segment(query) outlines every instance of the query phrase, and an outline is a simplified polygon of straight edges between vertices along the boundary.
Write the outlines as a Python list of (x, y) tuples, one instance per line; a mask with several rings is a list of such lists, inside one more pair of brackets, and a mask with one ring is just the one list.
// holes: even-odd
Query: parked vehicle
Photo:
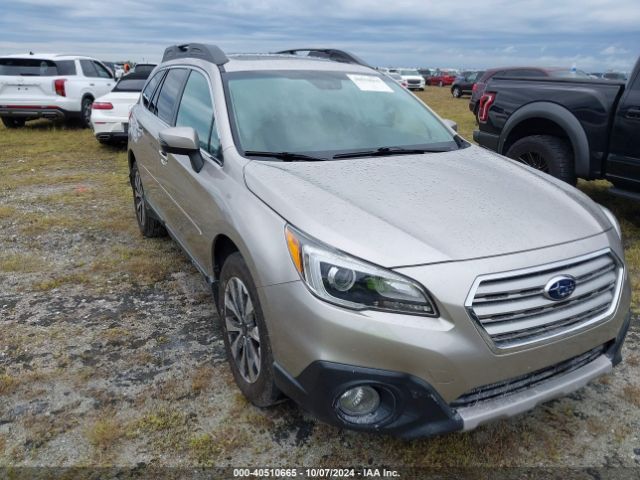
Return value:
[(477, 116), (478, 102), (484, 93), (485, 86), (494, 76), (511, 77), (544, 77), (567, 78), (589, 78), (588, 74), (580, 70), (574, 70), (566, 68), (521, 67), (501, 67), (486, 70), (482, 76), (477, 80), (472, 89), (472, 94), (469, 105), (469, 109)]
[(393, 72), (387, 72), (386, 75), (401, 85), (405, 88), (408, 88), (408, 83), (399, 73)]
[(429, 85), (434, 85), (442, 87), (452, 85), (456, 78), (458, 74), (458, 72), (454, 70), (443, 70), (439, 69), (429, 78)]
[(423, 78), (425, 81), (425, 85), (429, 85), (430, 83), (430, 78), (435, 74), (436, 70), (434, 69), (422, 68), (418, 68), (418, 73), (423, 76)]
[(135, 65), (131, 71), (131, 73), (139, 73), (149, 75), (157, 65), (158, 64), (144, 63), (139, 63)]
[(62, 55), (27, 54), (0, 57), (0, 116), (6, 128), (16, 128), (24, 126), (26, 121), (39, 118), (56, 119), (79, 119), (85, 127), (90, 125), (91, 106), (95, 98), (99, 97), (110, 91), (115, 83), (112, 73), (103, 63), (89, 57)]
[(607, 72), (602, 75), (602, 78), (609, 80), (619, 81), (626, 82), (627, 80), (627, 76), (625, 73), (617, 72)]
[(458, 76), (456, 78), (451, 87), (451, 93), (453, 97), (457, 98), (461, 98), (465, 94), (472, 94), (473, 87), (477, 80), (479, 78), (483, 75), (484, 71), (464, 71)]
[(404, 68), (397, 68), (393, 69), (389, 69), (390, 73), (396, 73), (400, 75), (403, 80), (407, 82), (407, 88), (410, 90), (424, 90), (425, 86), (424, 80), (422, 76), (420, 75), (416, 69)]
[(128, 121), (131, 108), (138, 100), (143, 87), (151, 71), (144, 69), (136, 70), (121, 78), (110, 93), (99, 98), (92, 104), (91, 123), (97, 141), (106, 144), (120, 142), (126, 142), (128, 137)]
[(287, 395), (322, 420), (341, 427), (413, 437), (474, 428), (484, 422), (521, 413), (546, 400), (576, 390), (621, 362), (620, 350), (629, 324), (630, 286), (624, 267), (619, 225), (611, 213), (567, 185), (466, 142), (424, 104), (391, 79), (362, 63), (310, 57), (226, 54), (213, 45), (193, 44), (169, 47), (131, 112), (128, 156), (137, 222), (144, 237), (172, 235), (212, 286), (231, 370), (240, 390), (254, 405), (265, 407)]
[(552, 175), (573, 185), (578, 177), (589, 179), (605, 178), (617, 186), (612, 192), (640, 200), (640, 70), (639, 60), (628, 83), (578, 78), (505, 78), (495, 77), (487, 84), (485, 92), (479, 102), (478, 118), (480, 127), (473, 135), (479, 144)]

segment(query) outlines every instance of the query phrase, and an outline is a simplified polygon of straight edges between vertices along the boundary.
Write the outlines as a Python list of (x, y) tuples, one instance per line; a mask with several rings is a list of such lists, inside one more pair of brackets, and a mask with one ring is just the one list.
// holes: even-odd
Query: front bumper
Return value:
[[(613, 231), (575, 242), (532, 251), (497, 257), (395, 269), (426, 286), (437, 303), (441, 318), (428, 318), (374, 311), (351, 311), (329, 304), (314, 297), (301, 281), (261, 287), (258, 291), (270, 334), (274, 358), (282, 372), (281, 379), (293, 379), (304, 388), (286, 388), (287, 382), (281, 381), (283, 390), (320, 417), (331, 423), (330, 407), (336, 398), (322, 397), (324, 410), (318, 409), (317, 404), (305, 405), (305, 393), (320, 398), (313, 386), (305, 385), (303, 380), (309, 376), (305, 370), (318, 361), (342, 365), (354, 372), (353, 380), (364, 381), (357, 373), (360, 368), (399, 373), (430, 386), (424, 391), (427, 398), (432, 391), (441, 401), (435, 402), (448, 418), (453, 418), (441, 405), (450, 405), (460, 397), (477, 388), (507, 381), (542, 370), (582, 354), (594, 348), (614, 342), (628, 320), (630, 289), (628, 278), (624, 277), (620, 295), (613, 313), (602, 321), (560, 339), (525, 346), (514, 351), (495, 352), (481, 335), (463, 305), (476, 278), (489, 272), (510, 271), (579, 256), (610, 247), (618, 257), (623, 257)], [(543, 395), (527, 391), (511, 411), (495, 404), (483, 415), (460, 412), (461, 428), (469, 428), (492, 419), (519, 413), (542, 401), (575, 389), (606, 370), (602, 363), (575, 377), (568, 377)], [(371, 426), (367, 428), (408, 436), (437, 433), (449, 429), (437, 425), (433, 430), (416, 424), (411, 426)], [(609, 365), (616, 363), (615, 356), (609, 355)], [(321, 378), (317, 373), (311, 378)]]
[[(295, 379), (276, 362), (274, 368), (276, 383), (283, 393), (324, 422), (344, 428), (385, 433), (409, 439), (473, 429), (484, 423), (514, 416), (532, 409), (539, 404), (570, 393), (584, 386), (592, 380), (611, 371), (614, 365), (620, 362), (623, 343), (632, 318), (628, 315), (616, 339), (603, 346), (585, 362), (572, 368), (569, 364), (561, 374), (547, 376), (544, 380), (533, 383), (534, 378), (546, 372), (533, 372), (530, 376), (533, 382), (530, 387), (517, 390), (515, 385), (513, 393), (494, 396), (490, 399), (459, 407), (448, 405), (433, 387), (421, 379), (404, 373), (359, 367), (317, 360), (309, 366)], [(347, 422), (335, 409), (337, 398), (345, 391), (359, 385), (366, 385), (391, 393), (382, 402), (384, 408), (393, 413), (373, 423), (363, 424)], [(525, 381), (521, 378), (512, 383)]]

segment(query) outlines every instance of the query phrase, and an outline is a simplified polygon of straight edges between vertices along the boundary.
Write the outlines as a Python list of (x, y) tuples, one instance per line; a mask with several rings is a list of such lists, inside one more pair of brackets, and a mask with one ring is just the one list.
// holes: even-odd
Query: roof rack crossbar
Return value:
[(355, 55), (345, 51), (336, 49), (312, 48), (300, 48), (298, 49), (292, 49), (280, 51), (274, 53), (281, 54), (297, 55), (300, 53), (307, 52), (306, 56), (310, 57), (325, 58), (334, 61), (345, 63), (357, 64), (363, 66), (371, 68), (369, 64)]
[(221, 66), (229, 61), (227, 56), (219, 47), (215, 45), (194, 43), (175, 45), (166, 48), (161, 62), (182, 58), (195, 58), (204, 60), (215, 64), (216, 65)]

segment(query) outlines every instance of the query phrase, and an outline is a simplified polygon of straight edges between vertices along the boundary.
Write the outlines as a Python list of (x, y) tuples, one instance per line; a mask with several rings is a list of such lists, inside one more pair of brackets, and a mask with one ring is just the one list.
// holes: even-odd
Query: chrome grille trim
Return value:
[[(571, 334), (604, 320), (614, 312), (619, 299), (624, 275), (624, 266), (609, 248), (590, 254), (563, 261), (525, 269), (479, 276), (475, 281), (465, 303), (467, 312), (480, 332), (492, 349), (502, 351), (540, 343)], [(568, 299), (559, 301), (551, 300), (544, 296), (544, 286), (551, 278), (561, 274), (572, 275), (576, 280), (576, 289)]]

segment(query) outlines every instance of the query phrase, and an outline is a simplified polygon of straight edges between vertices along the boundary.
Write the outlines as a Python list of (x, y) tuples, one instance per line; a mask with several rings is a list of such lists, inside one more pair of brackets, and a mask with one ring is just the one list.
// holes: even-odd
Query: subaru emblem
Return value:
[(576, 281), (572, 276), (566, 275), (562, 275), (554, 277), (548, 281), (544, 288), (544, 295), (549, 299), (556, 301), (563, 300), (569, 297), (574, 292), (576, 285)]

